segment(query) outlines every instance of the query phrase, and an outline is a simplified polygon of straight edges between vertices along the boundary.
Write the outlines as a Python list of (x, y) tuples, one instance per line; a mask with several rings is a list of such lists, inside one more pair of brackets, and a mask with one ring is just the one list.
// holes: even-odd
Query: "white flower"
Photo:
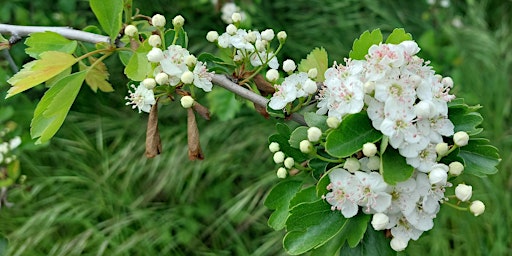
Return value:
[(277, 142), (273, 142), (269, 144), (269, 150), (273, 153), (274, 153), (280, 150), (280, 147), (278, 143)]
[(284, 166), (289, 169), (290, 169), (294, 166), (295, 162), (293, 158), (291, 157), (287, 157), (284, 161)]
[(274, 162), (277, 164), (283, 163), (285, 158), (285, 156), (283, 152), (282, 151), (278, 151), (274, 153), (273, 158)]
[(305, 93), (310, 95), (315, 94), (317, 90), (317, 86), (315, 82), (310, 79), (308, 79), (304, 82), (302, 90), (303, 89)]
[(278, 174), (276, 174), (278, 178), (282, 179), (286, 178), (286, 177), (288, 173), (286, 169), (282, 167), (280, 167), (279, 169), (278, 167), (277, 173)]
[(354, 173), (359, 170), (360, 170), (361, 166), (361, 165), (358, 159), (351, 157), (352, 158), (347, 158), (344, 164), (343, 163), (343, 168), (350, 172), (350, 173)]
[(178, 84), (183, 73), (188, 70), (185, 60), (190, 54), (187, 49), (183, 48), (178, 45), (171, 45), (163, 54), (164, 58), (160, 62), (163, 71), (169, 75), (171, 85), (174, 85)]
[(485, 210), (485, 206), (483, 202), (479, 200), (475, 200), (477, 201), (473, 201), (470, 205), (470, 208), (469, 208), (472, 213), (476, 216), (478, 216), (482, 214)]
[(163, 51), (159, 48), (153, 47), (155, 48), (151, 48), (153, 49), (149, 51), (147, 55), (148, 61), (156, 63), (161, 61), (164, 59), (164, 55)]
[(320, 139), (322, 135), (322, 131), (318, 128), (316, 127), (310, 127), (309, 129), (308, 127), (307, 134), (308, 140), (312, 142), (318, 142)]
[(161, 45), (162, 41), (159, 35), (152, 35), (148, 38), (148, 42), (150, 46), (155, 47), (159, 47)]
[(374, 156), (377, 152), (377, 148), (375, 144), (370, 142), (363, 144), (363, 148), (362, 149), (363, 155), (364, 155), (368, 157)]
[(261, 37), (263, 40), (270, 41), (274, 38), (274, 31), (271, 29), (267, 29), (261, 32)]
[(288, 73), (289, 73), (293, 72), (296, 68), (296, 65), (294, 61), (290, 59), (288, 59), (283, 62), (283, 70)]
[(133, 37), (137, 32), (138, 34), (138, 28), (133, 25), (127, 25), (124, 30), (124, 33), (130, 37)]
[(216, 31), (209, 31), (206, 36), (207, 41), (212, 42), (214, 42), (218, 40), (219, 36), (218, 32)]
[(361, 185), (359, 181), (356, 177), (345, 170), (340, 168), (332, 170), (328, 175), (331, 182), (326, 188), (333, 191), (327, 193), (323, 198), (330, 204), (332, 205), (331, 210), (339, 210), (345, 218), (350, 218), (356, 215), (358, 211), (358, 207), (357, 202), (363, 197), (358, 189)]
[(143, 85), (141, 84), (137, 87), (135, 87), (132, 83), (131, 87), (135, 90), (133, 92), (129, 90), (129, 96), (125, 97), (125, 99), (129, 101), (125, 104), (128, 105), (133, 105), (132, 108), (138, 108), (139, 113), (142, 111), (149, 113), (151, 109), (152, 105), (154, 105), (156, 102), (153, 91), (148, 89)]
[(208, 71), (204, 62), (197, 62), (195, 68), (194, 66), (193, 74), (194, 78), (193, 82), (195, 86), (202, 89), (206, 92), (208, 92), (212, 90), (213, 85), (212, 83), (213, 73)]
[(227, 2), (222, 6), (221, 11), (221, 18), (225, 23), (229, 24), (234, 22), (232, 18), (234, 13), (239, 13), (241, 17), (240, 16), (241, 20), (244, 20), (245, 18), (245, 13), (240, 10), (240, 9), (235, 3), (231, 2)]
[(307, 77), (307, 74), (303, 72), (297, 74), (293, 74), (285, 78), (282, 84), (277, 86), (277, 89), (270, 100), (269, 106), (273, 109), (277, 110), (282, 109), (289, 103), (293, 102), (296, 98), (300, 97), (304, 97), (309, 94), (304, 90), (304, 86), (308, 81), (312, 81)]
[(157, 14), (152, 17), (152, 25), (156, 27), (164, 27), (166, 23), (166, 20), (164, 16), (160, 14)]
[(384, 212), (390, 207), (392, 198), (391, 195), (386, 192), (388, 189), (388, 185), (384, 182), (383, 178), (379, 173), (375, 172), (366, 173), (366, 172), (357, 171), (354, 173), (361, 185), (358, 188), (362, 196), (358, 201), (358, 205), (364, 207), (363, 211), (367, 213), (374, 212)]
[(240, 13), (236, 12), (232, 14), (231, 18), (232, 22), (236, 23), (241, 21), (242, 19), (242, 17)]
[(442, 164), (436, 164), (433, 168), (428, 175), (429, 176), (429, 180), (431, 185), (438, 185), (442, 186), (446, 185), (448, 176), (447, 175), (448, 168), (446, 165)]
[(463, 184), (459, 184), (455, 189), (455, 194), (458, 199), (463, 202), (469, 201), (472, 195), (472, 186)]
[(469, 136), (466, 132), (462, 131), (458, 131), (460, 132), (456, 132), (453, 136), (454, 144), (460, 147), (467, 145), (469, 140)]
[(186, 95), (187, 96), (183, 96), (180, 100), (180, 104), (181, 102), (182, 107), (186, 109), (192, 107), (194, 103), (194, 99), (190, 96)]
[(17, 136), (13, 138), (9, 141), (9, 147), (12, 151), (13, 150), (19, 146), (20, 144), (21, 146), (22, 141), (20, 137), (18, 136)]
[(382, 213), (377, 213), (373, 215), (371, 223), (372, 227), (377, 231), (386, 229), (386, 228), (389, 223), (389, 218), (386, 214)]
[(312, 145), (310, 141), (308, 140), (302, 140), (299, 144), (299, 148), (302, 153), (310, 153), (312, 149)]
[(277, 69), (279, 68), (279, 64), (273, 52), (268, 53), (264, 51), (257, 53), (256, 52), (251, 55), (250, 58), (251, 65), (255, 66), (255, 67), (263, 65), (263, 63), (267, 63), (268, 61), (268, 66), (272, 69)]
[(449, 174), (455, 176), (457, 176), (461, 174), (464, 169), (464, 165), (461, 163), (457, 161), (455, 161), (449, 164)]

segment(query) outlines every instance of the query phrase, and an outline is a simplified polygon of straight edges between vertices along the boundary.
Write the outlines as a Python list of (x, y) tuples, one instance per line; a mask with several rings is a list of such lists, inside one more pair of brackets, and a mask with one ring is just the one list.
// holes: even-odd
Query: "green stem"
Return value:
[(453, 145), (444, 155), (440, 156), (437, 157), (436, 161), (439, 162), (443, 157), (448, 155), (452, 153), (454, 150), (458, 148), (458, 146), (457, 145)]
[(126, 24), (130, 24), (132, 19), (132, 0), (124, 0), (124, 4), (125, 22)]
[(323, 161), (333, 163), (339, 163), (343, 162), (343, 159), (333, 159), (327, 158), (323, 156), (319, 155), (316, 151), (311, 153), (317, 158)]
[(469, 209), (466, 207), (461, 207), (451, 203), (449, 203), (445, 201), (445, 202), (442, 203), (446, 205), (447, 205), (455, 209), (463, 211), (467, 211)]

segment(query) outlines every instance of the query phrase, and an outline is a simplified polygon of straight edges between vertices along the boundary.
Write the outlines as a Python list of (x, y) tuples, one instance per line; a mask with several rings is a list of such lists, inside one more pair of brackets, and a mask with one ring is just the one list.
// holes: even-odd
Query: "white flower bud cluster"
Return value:
[(277, 173), (276, 172), (277, 177), (282, 179), (286, 177), (288, 174), (288, 170), (292, 170), (295, 166), (295, 159), (289, 156), (287, 157), (284, 152), (280, 151), (281, 149), (279, 143), (275, 142), (271, 142), (268, 147), (271, 153), (273, 153), (273, 161), (277, 164), (282, 164), (283, 166), (278, 168)]

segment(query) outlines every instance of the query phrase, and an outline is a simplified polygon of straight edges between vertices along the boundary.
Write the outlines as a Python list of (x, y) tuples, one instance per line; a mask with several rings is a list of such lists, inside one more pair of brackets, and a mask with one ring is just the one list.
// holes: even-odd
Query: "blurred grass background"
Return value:
[[(247, 108), (230, 121), (199, 121), (202, 145), (207, 159), (201, 162), (190, 162), (187, 158), (185, 123), (186, 115), (175, 105), (160, 111), (160, 127), (164, 149), (163, 154), (151, 161), (143, 158), (146, 115), (139, 115), (123, 105), (127, 82), (118, 63), (113, 59), (109, 67), (112, 74), (111, 81), (118, 92), (111, 94), (95, 94), (86, 89), (82, 90), (63, 127), (49, 145), (27, 151), (21, 156), (23, 173), (29, 176), (26, 185), (10, 190), (9, 200), (16, 203), (14, 207), (0, 210), (0, 251), (8, 255), (285, 255), (281, 246), (282, 232), (274, 232), (265, 224), (270, 213), (262, 204), (267, 192), (277, 180), (266, 142), (266, 137), (273, 132), (274, 121), (265, 120)], [(498, 174), (483, 179), (465, 176), (459, 179), (474, 187), (473, 198), (485, 201), (487, 209), (484, 215), (477, 217), (445, 207), (439, 213), (433, 229), (411, 243), (405, 253), (410, 255), (512, 255), (512, 184), (511, 167), (512, 131), (511, 127), (512, 1), (499, 0), (473, 1), (451, 1), (448, 7), (441, 6), (441, 0), (432, 5), (424, 1), (386, 0), (294, 0), (245, 0), (238, 3), (249, 16), (254, 27), (260, 29), (271, 28), (288, 31), (288, 41), (280, 59), (291, 58), (299, 60), (315, 47), (322, 46), (327, 50), (332, 61), (340, 61), (347, 55), (353, 41), (364, 31), (379, 28), (386, 34), (396, 27), (402, 27), (413, 35), (422, 49), (421, 56), (431, 60), (438, 73), (454, 77), (455, 94), (466, 99), (469, 104), (482, 104), (484, 135), (499, 147), (503, 160)], [(96, 21), (85, 0), (57, 0), (52, 5), (40, 0), (5, 1), (0, 7), (0, 22), (24, 25), (57, 25), (81, 28)], [(203, 39), (208, 30), (224, 31), (224, 25), (210, 0), (178, 1), (133, 1), (143, 14), (163, 13), (169, 21), (178, 13), (185, 17), (192, 51), (196, 53), (215, 50)], [(1, 101), (1, 105), (13, 105), (19, 112), (15, 119), (26, 132), (37, 99), (41, 97), (44, 88), (36, 88), (21, 96)], [(13, 73), (1, 57), (0, 82), (2, 94), (8, 88), (5, 81)], [(10, 51), (19, 67), (27, 60), (21, 43)]]

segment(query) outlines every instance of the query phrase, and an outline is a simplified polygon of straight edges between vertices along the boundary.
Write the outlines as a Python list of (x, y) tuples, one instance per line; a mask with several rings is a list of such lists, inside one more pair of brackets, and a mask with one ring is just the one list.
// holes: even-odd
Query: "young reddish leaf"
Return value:
[(39, 60), (32, 61), (24, 65), (22, 70), (17, 73), (6, 82), (10, 83), (13, 86), (8, 91), (6, 98), (10, 97), (33, 87), (44, 82), (57, 75), (77, 62), (77, 59), (73, 56), (69, 54), (55, 51), (49, 51), (41, 54)]

